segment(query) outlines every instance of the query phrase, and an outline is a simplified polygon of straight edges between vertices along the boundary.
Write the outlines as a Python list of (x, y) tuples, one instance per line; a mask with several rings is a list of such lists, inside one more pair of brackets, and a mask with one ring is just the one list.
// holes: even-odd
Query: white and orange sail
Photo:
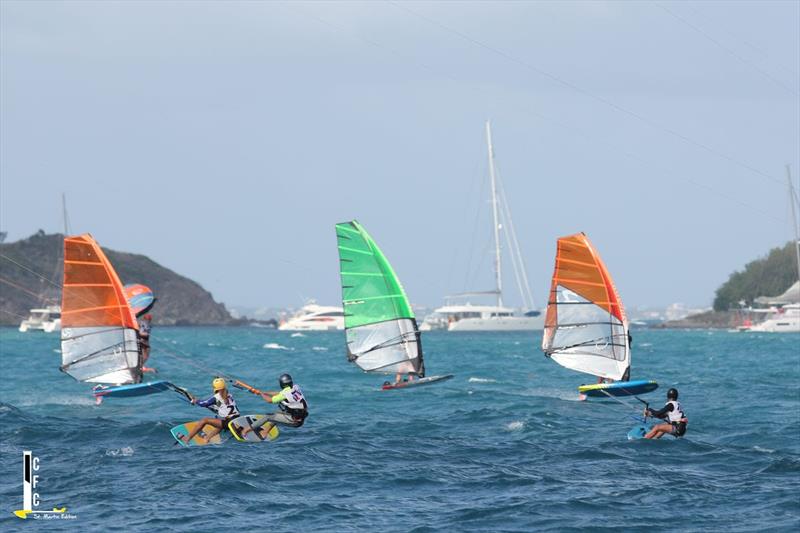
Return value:
[(608, 271), (596, 250), (583, 232), (558, 239), (555, 264), (545, 321), (542, 349), (546, 355), (564, 367), (601, 377), (616, 380), (628, 380), (631, 359), (627, 320), (621, 300)]
[(141, 358), (138, 342), (138, 324), (126, 298), (123, 286), (116, 272), (98, 244), (88, 233), (80, 236), (64, 237), (64, 268), (61, 315), (62, 324), (61, 339), (62, 363), (61, 370), (82, 382), (121, 384), (139, 383), (142, 379)]

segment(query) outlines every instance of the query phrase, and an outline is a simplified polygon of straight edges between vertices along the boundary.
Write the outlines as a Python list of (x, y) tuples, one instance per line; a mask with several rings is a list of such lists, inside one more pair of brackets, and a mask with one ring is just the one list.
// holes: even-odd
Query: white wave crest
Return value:
[(106, 456), (117, 456), (128, 457), (134, 455), (134, 449), (131, 447), (124, 447), (117, 449), (110, 449), (106, 451)]
[(311, 348), (313, 349), (311, 350), (323, 352), (329, 351), (327, 347), (315, 346)]
[(296, 332), (290, 335), (290, 337), (294, 338), (305, 337), (304, 333)]
[(280, 350), (291, 350), (291, 349), (287, 347), (277, 343), (267, 343), (263, 345), (264, 350), (265, 349)]
[(508, 431), (517, 431), (522, 430), (525, 426), (525, 422), (523, 421), (514, 421), (509, 423), (505, 426)]
[(496, 379), (488, 378), (474, 377), (470, 377), (467, 382), (476, 383), (496, 383), (497, 381)]

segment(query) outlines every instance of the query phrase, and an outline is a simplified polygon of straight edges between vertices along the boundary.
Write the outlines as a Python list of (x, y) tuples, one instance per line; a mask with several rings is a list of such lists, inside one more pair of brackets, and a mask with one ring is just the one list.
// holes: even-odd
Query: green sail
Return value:
[(420, 376), (424, 375), (420, 338), (415, 318), (403, 288), (387, 259), (363, 227), (356, 220), (336, 225), (342, 287), (342, 295), (349, 360), (357, 364), (366, 371), (413, 373)]

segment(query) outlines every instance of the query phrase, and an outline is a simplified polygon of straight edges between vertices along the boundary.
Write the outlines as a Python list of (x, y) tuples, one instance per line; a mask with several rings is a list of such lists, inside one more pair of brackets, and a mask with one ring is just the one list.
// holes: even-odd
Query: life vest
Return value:
[(304, 419), (308, 414), (308, 405), (305, 399), (303, 392), (297, 384), (295, 384), (290, 388), (284, 388), (281, 392), (285, 399), (279, 403), (280, 409), (295, 418)]
[(667, 413), (669, 422), (686, 422), (687, 420), (685, 413), (684, 413), (680, 404), (677, 400), (671, 400), (667, 402), (667, 405), (672, 405), (673, 409)]
[(239, 415), (239, 411), (235, 401), (231, 394), (228, 392), (227, 401), (223, 399), (220, 393), (215, 393), (214, 395), (215, 399), (216, 413), (218, 417), (224, 419)]

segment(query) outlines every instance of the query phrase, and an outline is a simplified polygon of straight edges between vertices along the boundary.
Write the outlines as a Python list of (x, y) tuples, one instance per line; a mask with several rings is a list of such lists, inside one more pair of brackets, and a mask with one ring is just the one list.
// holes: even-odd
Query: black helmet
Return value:
[(670, 400), (677, 400), (678, 398), (678, 390), (674, 388), (670, 388), (667, 392), (667, 399)]
[(292, 377), (288, 374), (282, 374), (279, 379), (279, 384), (281, 388), (282, 389), (287, 387), (291, 387), (293, 386), (293, 382)]

